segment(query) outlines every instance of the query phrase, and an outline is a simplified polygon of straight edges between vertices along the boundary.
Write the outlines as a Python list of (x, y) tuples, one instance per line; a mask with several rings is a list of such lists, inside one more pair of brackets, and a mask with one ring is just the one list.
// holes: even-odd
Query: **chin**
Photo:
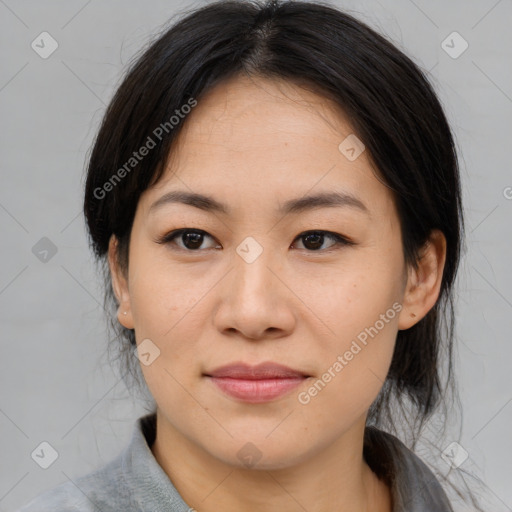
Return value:
[(294, 442), (288, 445), (284, 445), (282, 440), (269, 440), (266, 436), (268, 433), (259, 437), (254, 435), (252, 441), (246, 436), (241, 440), (233, 440), (225, 449), (210, 451), (213, 456), (225, 464), (235, 467), (242, 470), (277, 470), (290, 468), (302, 462), (307, 456), (307, 454), (299, 451), (299, 446)]

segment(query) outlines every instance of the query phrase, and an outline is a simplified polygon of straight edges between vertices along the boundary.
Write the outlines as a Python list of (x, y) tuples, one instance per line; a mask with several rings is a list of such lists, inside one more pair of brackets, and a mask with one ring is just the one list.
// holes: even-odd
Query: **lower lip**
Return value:
[(270, 401), (286, 394), (300, 385), (306, 379), (302, 377), (292, 378), (281, 378), (254, 380), (231, 378), (208, 377), (209, 379), (225, 393), (232, 397), (251, 403), (261, 403)]

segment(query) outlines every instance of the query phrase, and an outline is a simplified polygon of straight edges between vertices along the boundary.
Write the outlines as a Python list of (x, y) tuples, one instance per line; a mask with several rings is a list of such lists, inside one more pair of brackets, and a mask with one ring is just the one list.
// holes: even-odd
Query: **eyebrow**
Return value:
[[(278, 210), (279, 214), (299, 213), (311, 210), (328, 207), (347, 207), (358, 210), (370, 216), (370, 211), (360, 199), (346, 192), (324, 192), (285, 201)], [(153, 213), (164, 205), (168, 204), (177, 203), (189, 205), (208, 212), (214, 212), (228, 215), (232, 212), (228, 206), (216, 200), (210, 196), (186, 191), (176, 190), (167, 193), (162, 196), (151, 205), (148, 213)]]

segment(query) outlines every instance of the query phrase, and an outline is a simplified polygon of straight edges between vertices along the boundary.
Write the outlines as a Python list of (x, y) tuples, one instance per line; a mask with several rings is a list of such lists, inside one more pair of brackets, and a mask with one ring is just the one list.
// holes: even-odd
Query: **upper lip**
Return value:
[(205, 374), (207, 376), (219, 378), (224, 377), (251, 380), (256, 380), (282, 378), (291, 378), (308, 377), (305, 373), (274, 362), (264, 362), (254, 366), (241, 362), (238, 362), (227, 365), (225, 365)]

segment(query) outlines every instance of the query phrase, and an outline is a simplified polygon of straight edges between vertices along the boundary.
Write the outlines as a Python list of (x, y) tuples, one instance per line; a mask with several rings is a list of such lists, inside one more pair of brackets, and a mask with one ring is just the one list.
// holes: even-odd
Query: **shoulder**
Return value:
[(166, 507), (181, 512), (189, 510), (187, 506), (164, 471), (160, 466), (152, 453), (151, 448), (156, 432), (156, 414), (152, 413), (137, 419), (134, 424), (131, 439), (122, 452), (115, 458), (95, 471), (80, 477), (71, 479), (39, 495), (16, 512), (45, 512), (49, 510), (56, 512), (115, 512), (132, 510), (152, 512)]
[(104, 512), (111, 512), (130, 509), (130, 495), (127, 491), (122, 472), (122, 458), (119, 456), (97, 470), (75, 479), (68, 481), (42, 493), (21, 508), (16, 512), (45, 512), (49, 510), (56, 512), (96, 512), (100, 510)]

